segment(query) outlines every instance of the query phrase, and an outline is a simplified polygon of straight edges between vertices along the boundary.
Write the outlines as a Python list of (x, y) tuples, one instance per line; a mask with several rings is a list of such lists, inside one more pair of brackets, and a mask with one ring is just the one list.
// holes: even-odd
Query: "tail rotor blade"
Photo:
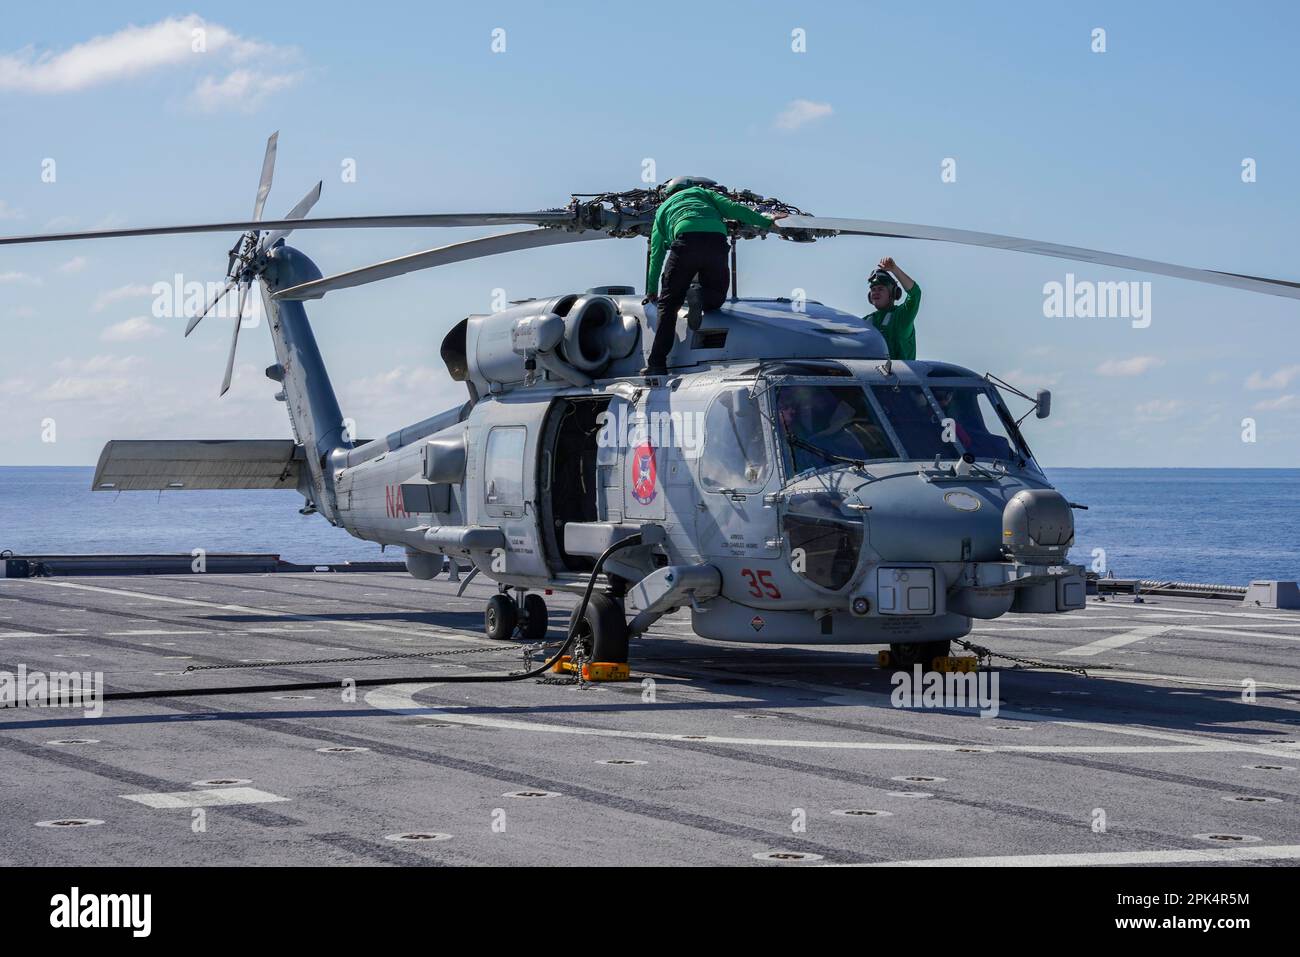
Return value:
[(278, 139), (278, 130), (268, 138), (261, 175), (252, 218), (255, 222), (261, 220), (263, 211), (272, 183)]
[(243, 312), (249, 287), (249, 283), (241, 283), (240, 288), (237, 313), (235, 319), (233, 332), (222, 385), (219, 396), (224, 396), (229, 389), (231, 385), (240, 329), (242, 325)]
[(206, 307), (190, 319), (185, 330), (184, 336), (188, 337), (201, 320), (212, 310), (231, 289), (235, 283), (235, 279), (229, 279), (223, 287)]
[[(287, 220), (299, 220), (305, 217), (319, 199), (323, 183), (319, 180), (315, 187), (306, 194), (289, 212), (283, 219)], [(269, 233), (262, 243), (264, 248), (270, 248), (276, 242), (288, 236), (293, 230), (289, 228), (282, 228)]]

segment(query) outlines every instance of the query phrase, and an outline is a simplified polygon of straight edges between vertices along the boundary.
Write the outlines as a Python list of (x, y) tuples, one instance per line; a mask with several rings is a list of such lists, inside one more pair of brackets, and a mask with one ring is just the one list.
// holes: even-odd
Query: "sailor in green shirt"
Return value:
[[(876, 311), (862, 318), (874, 326), (885, 338), (890, 359), (913, 360), (917, 357), (914, 325), (921, 298), (921, 287), (900, 268), (891, 257), (883, 257), (869, 278), (868, 300)], [(905, 291), (906, 300), (899, 302)]]
[[(725, 300), (730, 280), (727, 219), (766, 229), (786, 213), (767, 215), (729, 199), (713, 188), (717, 183), (703, 177), (683, 177), (669, 181), (653, 222), (646, 287), (647, 302), (657, 298), (658, 322), (644, 374), (648, 377), (665, 374), (667, 357), (675, 341), (677, 314), (684, 302), (689, 304), (688, 322), (695, 329), (704, 311), (719, 308)], [(699, 287), (691, 284), (698, 275)]]

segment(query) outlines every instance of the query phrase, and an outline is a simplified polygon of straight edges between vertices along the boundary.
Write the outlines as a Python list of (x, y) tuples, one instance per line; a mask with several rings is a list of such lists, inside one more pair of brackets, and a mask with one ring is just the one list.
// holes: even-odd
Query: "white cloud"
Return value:
[(24, 217), (22, 212), (9, 206), (5, 200), (0, 199), (0, 220), (19, 219)]
[(143, 361), (137, 356), (123, 356), (97, 355), (86, 359), (64, 358), (54, 363), (54, 367), (58, 372), (88, 374), (111, 373), (121, 374), (129, 371)]
[(226, 109), (235, 109), (245, 112), (251, 112), (257, 109), (267, 96), (291, 86), (298, 81), (301, 75), (292, 73), (262, 73), (244, 69), (235, 69), (219, 80), (213, 77), (205, 77), (194, 90), (191, 99), (198, 108), (206, 112), (214, 112)]
[(357, 422), (357, 434), (364, 438), (371, 438), (462, 403), (468, 398), (462, 383), (454, 382), (444, 368), (401, 366), (373, 375), (348, 381), (339, 387), (339, 397), (346, 414)]
[(76, 256), (57, 267), (59, 272), (66, 274), (73, 274), (82, 271), (87, 263), (86, 257)]
[(11, 284), (26, 283), (38, 285), (42, 283), (40, 278), (23, 272), (10, 270), (12, 271), (0, 272), (0, 284)]
[(1156, 422), (1168, 420), (1181, 412), (1185, 404), (1182, 400), (1172, 399), (1158, 399), (1138, 404), (1134, 410), (1137, 418), (1142, 421)]
[(1018, 368), (998, 377), (1023, 391), (1027, 391), (1031, 389), (1056, 387), (1061, 381), (1063, 375), (1059, 372), (1044, 372)]
[(1261, 401), (1253, 406), (1256, 411), (1281, 411), (1296, 408), (1300, 408), (1300, 397), (1295, 394), (1287, 394), (1274, 398)]
[(100, 340), (108, 342), (117, 342), (134, 341), (163, 335), (163, 329), (150, 321), (148, 317), (140, 316), (130, 318), (110, 326), (101, 333)]
[(1110, 359), (1103, 362), (1094, 370), (1100, 376), (1116, 377), (1137, 376), (1164, 365), (1164, 360), (1153, 356), (1136, 356), (1123, 359)]
[(795, 99), (775, 118), (774, 125), (778, 130), (793, 131), (813, 121), (833, 114), (833, 107), (828, 103), (821, 103), (804, 99)]
[(102, 293), (97, 297), (92, 307), (93, 312), (100, 312), (108, 306), (120, 300), (153, 295), (152, 287), (140, 284), (128, 284)]
[(110, 34), (98, 36), (59, 51), (29, 47), (0, 55), (0, 90), (34, 94), (65, 94), (171, 69), (193, 68), (219, 71), (225, 75), (219, 81), (214, 73), (203, 77), (193, 91), (192, 100), (204, 110), (227, 108), (251, 110), (268, 94), (296, 82), (298, 74), (250, 71), (239, 66), (256, 57), (259, 63), (282, 64), (297, 59), (297, 50), (244, 37), (221, 25), (194, 14), (183, 17), (171, 17), (143, 26), (130, 25)]
[(343, 389), (348, 398), (356, 401), (405, 399), (412, 393), (421, 391), (431, 386), (439, 386), (452, 381), (445, 371), (422, 366), (410, 368), (401, 366), (372, 376), (351, 380)]
[(101, 401), (123, 395), (132, 391), (137, 387), (134, 380), (121, 377), (90, 377), (69, 376), (59, 378), (39, 393), (39, 398), (52, 401), (89, 400)]
[(1285, 389), (1293, 380), (1300, 376), (1300, 365), (1284, 367), (1270, 374), (1266, 375), (1259, 371), (1252, 372), (1245, 381), (1245, 388), (1253, 391), (1279, 389)]

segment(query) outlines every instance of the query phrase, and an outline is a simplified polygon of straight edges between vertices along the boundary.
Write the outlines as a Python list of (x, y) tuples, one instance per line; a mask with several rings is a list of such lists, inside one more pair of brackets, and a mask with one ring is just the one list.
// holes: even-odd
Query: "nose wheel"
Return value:
[(935, 658), (949, 656), (951, 648), (949, 640), (900, 644), (890, 644), (890, 664), (894, 667), (910, 669), (915, 665), (920, 664), (928, 670)]

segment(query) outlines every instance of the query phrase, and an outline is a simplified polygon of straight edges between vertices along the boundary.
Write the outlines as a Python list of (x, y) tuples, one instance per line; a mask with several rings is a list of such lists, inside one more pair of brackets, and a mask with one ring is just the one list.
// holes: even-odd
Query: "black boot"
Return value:
[(687, 323), (690, 330), (695, 331), (699, 329), (702, 323), (703, 314), (702, 295), (702, 290), (698, 283), (692, 283), (686, 294), (686, 301), (688, 309), (687, 318)]

